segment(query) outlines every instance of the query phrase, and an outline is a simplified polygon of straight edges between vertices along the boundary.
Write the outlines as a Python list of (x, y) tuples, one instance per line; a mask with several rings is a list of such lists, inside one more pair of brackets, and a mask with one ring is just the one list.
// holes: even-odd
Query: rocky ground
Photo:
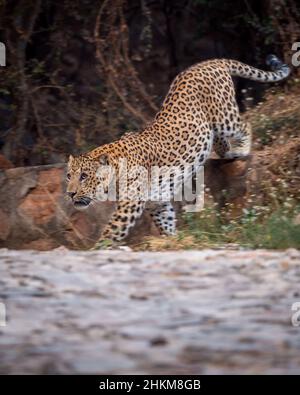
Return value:
[(66, 373), (159, 373), (188, 373), (192, 374), (223, 373), (245, 373), (300, 374), (300, 328), (292, 325), (292, 304), (300, 301), (300, 252), (295, 250), (281, 252), (253, 251), (202, 251), (151, 253), (136, 253), (124, 251), (78, 252), (58, 249), (50, 252), (18, 251), (2, 249), (0, 253), (0, 300), (6, 304), (7, 322), (6, 327), (0, 327), (0, 373), (32, 373), (43, 374)]

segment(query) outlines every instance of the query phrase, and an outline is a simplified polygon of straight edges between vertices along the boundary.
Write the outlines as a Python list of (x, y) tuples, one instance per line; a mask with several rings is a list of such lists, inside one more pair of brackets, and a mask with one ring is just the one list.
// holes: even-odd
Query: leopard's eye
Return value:
[(70, 173), (67, 173), (66, 177), (68, 181), (69, 179), (70, 181), (71, 176)]
[(81, 173), (80, 177), (80, 181), (81, 181), (85, 180), (88, 176), (86, 173)]

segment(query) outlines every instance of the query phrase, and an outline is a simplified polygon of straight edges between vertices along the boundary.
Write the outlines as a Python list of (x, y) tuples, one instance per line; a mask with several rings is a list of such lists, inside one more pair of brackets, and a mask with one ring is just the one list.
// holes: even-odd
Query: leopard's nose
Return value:
[(72, 200), (73, 198), (76, 194), (76, 192), (67, 192), (67, 194)]

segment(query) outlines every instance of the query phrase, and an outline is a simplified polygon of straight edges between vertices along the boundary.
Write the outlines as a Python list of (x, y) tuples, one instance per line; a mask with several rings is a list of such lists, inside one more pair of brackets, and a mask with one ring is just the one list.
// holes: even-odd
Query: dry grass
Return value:
[(150, 236), (144, 238), (143, 242), (136, 245), (132, 246), (133, 250), (140, 251), (158, 251), (173, 250), (192, 249), (196, 247), (197, 243), (193, 235), (185, 235), (181, 233), (179, 236), (174, 236), (170, 237), (164, 236), (158, 237)]
[(253, 130), (254, 144), (253, 146), (254, 150), (263, 150), (268, 145), (276, 144), (276, 146), (285, 144), (288, 138), (292, 139), (299, 136), (300, 114), (300, 80), (296, 79), (290, 80), (290, 88), (288, 91), (284, 92), (281, 87), (270, 89), (266, 94), (263, 101), (254, 107), (250, 109), (244, 114), (244, 118), (251, 123)]

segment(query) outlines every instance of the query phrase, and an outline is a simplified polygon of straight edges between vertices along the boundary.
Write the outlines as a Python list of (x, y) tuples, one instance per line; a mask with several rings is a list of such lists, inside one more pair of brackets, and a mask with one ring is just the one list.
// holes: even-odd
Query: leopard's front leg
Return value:
[(113, 214), (109, 222), (105, 227), (98, 241), (95, 245), (93, 249), (97, 249), (106, 248), (124, 239), (128, 235), (130, 228), (134, 226), (136, 221), (142, 214), (145, 207), (145, 201), (119, 201), (116, 210)]

